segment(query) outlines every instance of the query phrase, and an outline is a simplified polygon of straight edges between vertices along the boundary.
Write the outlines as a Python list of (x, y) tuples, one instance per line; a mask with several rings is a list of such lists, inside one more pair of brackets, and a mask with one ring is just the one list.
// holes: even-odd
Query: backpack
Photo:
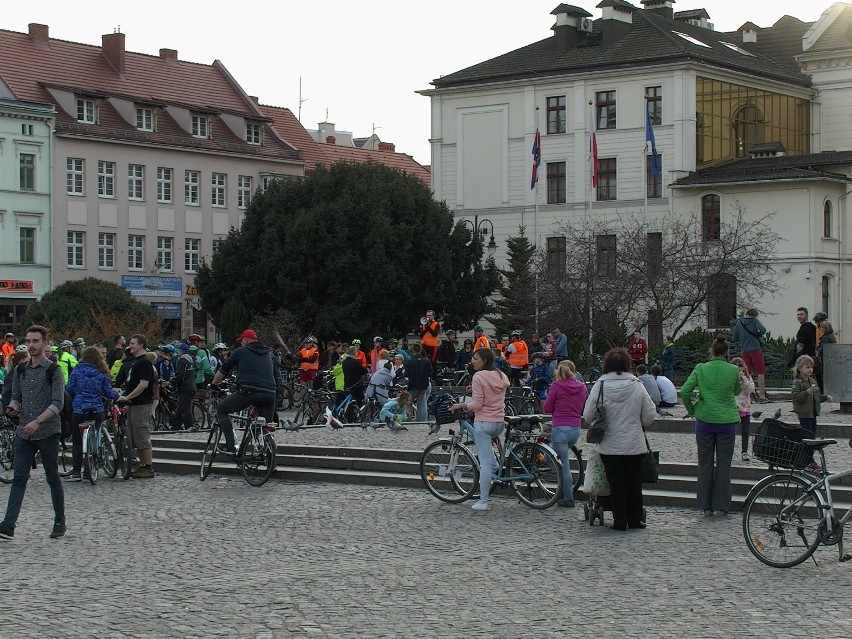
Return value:
[[(72, 435), (71, 420), (73, 412), (72, 407), (72, 401), (69, 393), (65, 390), (63, 407), (59, 415), (61, 423), (61, 435), (62, 439), (66, 439)], [(46, 368), (46, 377), (48, 385), (52, 388), (53, 380), (56, 371), (59, 367), (57, 363), (53, 362)], [(19, 387), (28, 366), (25, 362), (16, 366), (16, 375)]]

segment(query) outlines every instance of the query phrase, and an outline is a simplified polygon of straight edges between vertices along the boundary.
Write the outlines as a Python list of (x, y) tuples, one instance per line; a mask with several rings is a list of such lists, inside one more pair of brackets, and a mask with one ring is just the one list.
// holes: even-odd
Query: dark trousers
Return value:
[(192, 404), (195, 393), (195, 390), (179, 390), (178, 399), (176, 407), (176, 427), (179, 431), (182, 427), (188, 430), (194, 428), (194, 424), (192, 410)]
[(736, 438), (735, 434), (713, 433), (696, 434), (698, 458), (697, 497), (699, 510), (711, 510), (729, 512), (732, 498), (731, 475), (731, 464)]
[(45, 472), (46, 480), (49, 486), (54, 510), (54, 523), (65, 525), (65, 504), (63, 488), (58, 469), (59, 433), (43, 439), (35, 440), (27, 440), (15, 435), (14, 442), (14, 475), (11, 486), (6, 514), (3, 523), (14, 529), (20, 512), (33, 461), (37, 452), (41, 452), (41, 461)]
[(805, 429), (809, 431), (814, 438), (816, 435), (817, 421), (817, 417), (806, 418), (808, 417), (799, 417), (800, 426)]
[(230, 447), (234, 446), (234, 435), (233, 426), (228, 415), (242, 410), (250, 406), (254, 406), (259, 416), (265, 417), (268, 423), (272, 423), (275, 419), (275, 403), (276, 399), (274, 391), (264, 391), (244, 389), (226, 396), (217, 406), (217, 419), (225, 438), (226, 446)]
[(97, 413), (73, 414), (72, 421), (72, 474), (80, 474), (82, 466), (82, 458), (83, 454), (82, 441), (82, 432), (79, 427), (80, 424), (87, 421), (94, 421), (95, 427), (98, 429), (105, 416), (102, 411)]
[(643, 454), (635, 455), (601, 455), (610, 487), (610, 503), (615, 527), (636, 526), (642, 521), (643, 499), (641, 477), (641, 471)]
[(421, 344), (422, 347), (427, 358), (429, 359), (430, 363), (435, 364), (437, 359), (438, 347), (436, 346), (429, 346)]

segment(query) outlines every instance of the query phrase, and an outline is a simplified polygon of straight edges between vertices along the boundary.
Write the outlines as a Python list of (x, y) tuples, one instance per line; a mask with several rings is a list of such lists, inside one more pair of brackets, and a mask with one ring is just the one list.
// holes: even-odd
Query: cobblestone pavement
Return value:
[(837, 637), (852, 637), (849, 594), (852, 589), (852, 565), (836, 563), (836, 547), (818, 550), (818, 560), (790, 570), (769, 569), (752, 557), (744, 545), (739, 517), (703, 518), (692, 510), (649, 508), (648, 530), (619, 533), (585, 523), (581, 508), (533, 511), (508, 498), (496, 499), (491, 513), (473, 513), (467, 505), (443, 505), (421, 490), (275, 481), (256, 489), (239, 479), (212, 476), (203, 484), (194, 477), (161, 475), (152, 480), (102, 480), (96, 485), (66, 484), (69, 532), (62, 540), (48, 540), (51, 518), (48, 489), (39, 469), (30, 484), (14, 540), (0, 544), (6, 570), (0, 591), (0, 637), (250, 637), (254, 638), (301, 637), (563, 637), (799, 637), (803, 631)]

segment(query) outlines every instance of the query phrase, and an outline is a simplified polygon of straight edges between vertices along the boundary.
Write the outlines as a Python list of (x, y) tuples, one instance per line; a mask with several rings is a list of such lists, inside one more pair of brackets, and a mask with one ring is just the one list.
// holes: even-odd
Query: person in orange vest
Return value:
[(382, 350), (385, 350), (383, 338), (380, 336), (375, 336), (373, 342), (373, 348), (370, 352), (370, 370), (371, 374), (375, 373), (378, 369), (376, 369), (381, 358), (380, 354)]
[(0, 348), (0, 365), (4, 365), (8, 358), (12, 357), (14, 355), (16, 347), (16, 337), (14, 333), (8, 332), (5, 336), (4, 342)]
[(474, 335), (473, 352), (481, 348), (490, 348), (490, 345), (488, 339), (484, 334), (483, 327), (478, 325), (474, 329)]
[(361, 339), (354, 339), (350, 342), (352, 346), (357, 346), (358, 350), (356, 355), (354, 357), (359, 360), (360, 364), (366, 369), (367, 367), (367, 361), (365, 353), (361, 349)]
[(437, 354), (440, 343), (439, 335), (441, 327), (441, 323), (435, 320), (435, 314), (434, 310), (427, 310), (425, 318), (421, 318), (421, 322), (419, 329), (420, 342), (423, 349), (431, 364), (434, 365), (437, 359)]
[(316, 345), (316, 338), (310, 336), (305, 339), (303, 346), (299, 350), (300, 367), (299, 379), (303, 382), (312, 382), (316, 378), (319, 365), (319, 352)]
[(510, 344), (510, 339), (508, 335), (503, 335), (501, 341), (497, 343), (496, 348), (498, 352), (502, 354), (503, 357), (507, 357), (508, 353), (507, 354), (507, 349)]
[(529, 363), (529, 351), (528, 346), (522, 337), (521, 330), (514, 330), (511, 335), (511, 343), (505, 347), (505, 353), (510, 369), (510, 373), (509, 377), (513, 386), (520, 386), (522, 376)]

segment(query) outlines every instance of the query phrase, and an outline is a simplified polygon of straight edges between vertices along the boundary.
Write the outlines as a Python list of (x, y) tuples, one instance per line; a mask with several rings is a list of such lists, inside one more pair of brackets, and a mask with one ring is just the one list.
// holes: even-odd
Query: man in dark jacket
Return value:
[(172, 382), (178, 395), (178, 400), (176, 409), (177, 421), (174, 426), (177, 431), (183, 428), (189, 431), (195, 431), (192, 409), (192, 403), (196, 390), (195, 379), (196, 375), (194, 358), (188, 353), (190, 347), (186, 344), (182, 343), (176, 348), (180, 355), (177, 361), (176, 370)]
[(350, 393), (354, 399), (360, 404), (363, 402), (365, 389), (363, 384), (360, 383), (362, 379), (368, 372), (367, 368), (363, 365), (357, 355), (360, 352), (358, 346), (352, 345), (347, 351), (348, 357), (343, 360), (342, 366), (344, 381), (344, 391)]
[[(453, 370), (457, 353), (456, 343), (457, 345), (457, 338), (456, 331), (452, 330), (446, 331), (446, 339), (443, 340), (438, 350), (437, 359), (437, 368), (440, 369), (445, 367)], [(436, 375), (439, 373), (436, 369)]]
[(406, 371), (409, 379), (408, 390), (417, 408), (416, 420), (424, 423), (428, 421), (428, 401), (431, 390), (432, 367), (430, 361), (423, 356), (423, 348), (419, 345), (413, 345), (411, 361), (406, 364)]
[(796, 349), (790, 365), (793, 366), (797, 358), (802, 355), (808, 355), (813, 358), (816, 354), (816, 326), (808, 320), (808, 309), (804, 307), (798, 307), (796, 316), (800, 326), (796, 335)]
[(212, 385), (218, 385), (233, 369), (237, 370), (237, 392), (229, 395), (220, 402), (217, 408), (217, 418), (225, 438), (225, 443), (218, 452), (236, 454), (233, 427), (229, 417), (230, 413), (238, 412), (252, 405), (257, 409), (258, 415), (266, 418), (267, 422), (276, 421), (275, 404), (276, 381), (269, 347), (260, 343), (255, 330), (245, 329), (238, 339), (240, 345), (220, 367), (212, 381)]

